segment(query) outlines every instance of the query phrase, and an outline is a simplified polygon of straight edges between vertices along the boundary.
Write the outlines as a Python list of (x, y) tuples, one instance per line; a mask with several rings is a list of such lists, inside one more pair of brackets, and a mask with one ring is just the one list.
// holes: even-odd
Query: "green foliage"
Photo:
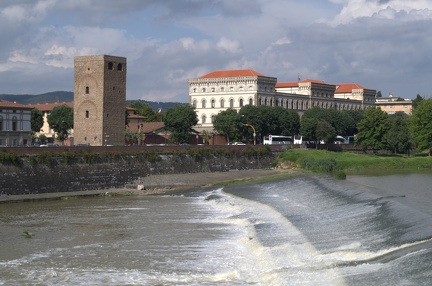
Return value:
[(319, 119), (315, 118), (302, 118), (301, 122), (300, 133), (301, 134), (306, 138), (307, 138), (312, 141), (317, 141), (316, 128), (319, 121)]
[(192, 128), (198, 123), (197, 115), (193, 107), (187, 104), (183, 104), (175, 107), (169, 108), (164, 115), (163, 119), (165, 123), (165, 127), (172, 132), (171, 139), (173, 142), (180, 143), (185, 143), (189, 142), (190, 137), (193, 130)]
[(93, 164), (97, 162), (99, 158), (99, 154), (95, 152), (88, 152), (83, 155), (84, 162), (88, 164)]
[(38, 138), (40, 143), (45, 144), (47, 142), (47, 138), (44, 134), (40, 134)]
[[(263, 105), (257, 106), (247, 105), (242, 107), (239, 113), (241, 117), (241, 123), (248, 124), (254, 126), (256, 133), (258, 143), (261, 141), (262, 137), (270, 134), (281, 135), (294, 135), (299, 133), (299, 117), (297, 113), (291, 110), (288, 110), (281, 107), (274, 107)], [(245, 133), (242, 135), (250, 141), (253, 141), (253, 130), (250, 128), (244, 128), (241, 130)]]
[(47, 120), (48, 118), (48, 123), (53, 130), (57, 133), (57, 140), (63, 141), (67, 139), (69, 134), (69, 130), (73, 128), (73, 109), (65, 105), (54, 107), (50, 114), (48, 115)]
[(241, 137), (241, 133), (239, 128), (239, 124), (241, 120), (240, 116), (236, 110), (229, 108), (229, 109), (222, 111), (215, 116), (213, 123), (213, 128), (220, 134), (226, 137), (228, 142), (233, 141), (238, 141)]
[(410, 126), (412, 131), (414, 141), (418, 150), (420, 151), (427, 150), (431, 155), (432, 149), (432, 99), (420, 100), (416, 109), (415, 109), (411, 118)]
[(153, 122), (158, 121), (158, 115), (156, 111), (148, 104), (140, 101), (131, 101), (129, 105), (129, 107), (137, 109), (136, 110), (136, 114), (139, 115), (144, 116), (146, 117), (145, 122)]
[(409, 129), (409, 125), (408, 121), (409, 119), (408, 115), (402, 112), (398, 112), (389, 116), (389, 123), (390, 127), (388, 131), (385, 135), (384, 139), (387, 145), (387, 149), (391, 151), (396, 154), (399, 153), (409, 152), (412, 146), (411, 134)]
[(417, 94), (416, 98), (413, 100), (412, 101), (414, 111), (416, 109), (417, 109), (418, 106), (420, 102), (421, 102), (425, 99), (421, 96), (419, 95), (421, 94)]
[(331, 173), (337, 169), (337, 163), (335, 159), (331, 158), (325, 158), (321, 159), (317, 158), (304, 158), (302, 162), (301, 161), (301, 166), (302, 168), (316, 172), (320, 172)]
[(21, 161), (20, 157), (16, 154), (12, 152), (0, 152), (0, 164), (7, 165), (12, 165), (19, 166), (21, 165)]
[(347, 152), (333, 152), (322, 150), (300, 149), (290, 149), (279, 156), (277, 160), (277, 164), (291, 163), (295, 165), (306, 166), (306, 165), (313, 170), (323, 170), (331, 168), (333, 163), (326, 163), (327, 160), (336, 160), (336, 166), (333, 171), (340, 172), (344, 172), (348, 174), (355, 174), (372, 173), (376, 174), (398, 170), (414, 170), (417, 172), (423, 170), (432, 170), (432, 157), (400, 156), (382, 156), (363, 154), (358, 154)]
[[(349, 130), (355, 129), (355, 125), (354, 118), (350, 115), (356, 115), (353, 113), (339, 111), (335, 109), (327, 109), (316, 107), (313, 108), (305, 111), (304, 115), (303, 115), (302, 119), (310, 119), (323, 120), (330, 124), (335, 130), (337, 135), (347, 135)], [(303, 137), (305, 135), (302, 133)], [(350, 135), (354, 134), (349, 134)]]
[(72, 164), (74, 162), (75, 158), (75, 154), (71, 152), (68, 151), (66, 152), (61, 153), (61, 155), (63, 159), (65, 164), (68, 165)]
[(39, 109), (35, 108), (31, 110), (31, 130), (36, 133), (40, 131), (43, 126), (44, 121), (43, 116), (43, 114)]
[(43, 164), (49, 167), (52, 167), (52, 160), (51, 153), (47, 151), (39, 153), (36, 155), (36, 159), (39, 164)]
[(358, 127), (359, 132), (356, 137), (356, 145), (360, 145), (365, 149), (370, 147), (373, 151), (386, 149), (385, 137), (390, 128), (388, 114), (377, 107), (370, 107), (365, 111), (365, 115), (363, 120), (359, 122)]
[(316, 137), (319, 141), (323, 141), (326, 143), (330, 143), (335, 140), (334, 139), (336, 136), (336, 132), (334, 128), (328, 122), (324, 120), (320, 120), (317, 122), (316, 129)]
[(341, 171), (339, 172), (337, 172), (335, 176), (335, 178), (341, 180), (345, 180), (347, 175), (346, 174), (345, 172)]

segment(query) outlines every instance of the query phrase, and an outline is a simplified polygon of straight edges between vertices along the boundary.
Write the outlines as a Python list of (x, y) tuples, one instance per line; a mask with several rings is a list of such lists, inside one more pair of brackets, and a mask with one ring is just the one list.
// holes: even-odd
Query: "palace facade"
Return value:
[(250, 69), (242, 70), (227, 70), (215, 71), (188, 81), (190, 103), (196, 110), (199, 122), (196, 127), (197, 131), (213, 130), (212, 121), (218, 113), (229, 108), (239, 110), (245, 105), (255, 105), (280, 106), (287, 109), (297, 111), (301, 116), (305, 110), (315, 107), (332, 108), (339, 110), (361, 110), (375, 105), (376, 90), (367, 89), (357, 84), (328, 84), (322, 81), (308, 79), (295, 82), (277, 82), (277, 78), (269, 77)]

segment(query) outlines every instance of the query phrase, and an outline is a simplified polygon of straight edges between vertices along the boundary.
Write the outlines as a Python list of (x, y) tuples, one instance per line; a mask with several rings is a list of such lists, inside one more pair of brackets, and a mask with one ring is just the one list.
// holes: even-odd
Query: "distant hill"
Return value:
[[(55, 91), (37, 95), (24, 94), (20, 95), (6, 94), (0, 94), (0, 99), (1, 99), (26, 105), (31, 104), (49, 103), (62, 102), (73, 102), (74, 93), (66, 91)], [(125, 105), (129, 105), (130, 101), (138, 101), (151, 105), (152, 109), (156, 111), (160, 108), (164, 111), (170, 107), (174, 107), (178, 105), (184, 104), (185, 103), (173, 102), (157, 102), (142, 100), (127, 100)]]
[(48, 103), (63, 102), (68, 102), (73, 101), (73, 92), (61, 91), (51, 92), (37, 95), (23, 94), (19, 95), (7, 94), (0, 94), (0, 99), (3, 99), (9, 101), (27, 105), (28, 104)]

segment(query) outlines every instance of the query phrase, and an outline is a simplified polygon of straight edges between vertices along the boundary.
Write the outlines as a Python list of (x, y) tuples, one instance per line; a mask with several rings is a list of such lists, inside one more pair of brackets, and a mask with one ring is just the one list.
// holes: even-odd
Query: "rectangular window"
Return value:
[(85, 113), (85, 117), (88, 118), (89, 118), (89, 113), (88, 109)]

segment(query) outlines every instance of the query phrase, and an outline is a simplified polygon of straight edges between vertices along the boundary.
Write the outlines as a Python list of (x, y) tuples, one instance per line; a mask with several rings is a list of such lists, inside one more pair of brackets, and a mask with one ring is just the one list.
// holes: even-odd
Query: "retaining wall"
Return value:
[(30, 156), (21, 158), (20, 164), (0, 164), (0, 195), (17, 195), (60, 192), (95, 190), (124, 187), (126, 184), (130, 184), (143, 177), (158, 174), (168, 174), (195, 173), (237, 170), (272, 168), (275, 157), (274, 153), (270, 152), (264, 153), (253, 153), (245, 154), (240, 152), (236, 154), (228, 154), (217, 155), (210, 153), (204, 156), (195, 156), (187, 154), (157, 154), (150, 158), (138, 158), (132, 154), (111, 157), (103, 159), (99, 158), (90, 162), (84, 162), (76, 158), (67, 160), (58, 153), (48, 158), (49, 162), (40, 162)]

